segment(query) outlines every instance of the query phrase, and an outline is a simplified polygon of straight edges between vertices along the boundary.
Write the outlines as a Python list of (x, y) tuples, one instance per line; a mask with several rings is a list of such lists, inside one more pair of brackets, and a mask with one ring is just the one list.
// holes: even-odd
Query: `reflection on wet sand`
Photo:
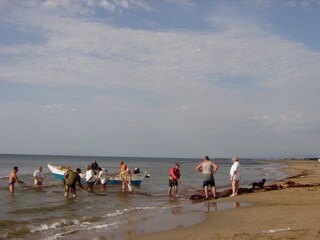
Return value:
[(207, 213), (210, 211), (210, 207), (212, 212), (217, 211), (217, 203), (215, 202), (205, 202), (204, 207), (205, 205), (205, 211), (203, 211)]
[(234, 208), (240, 207), (240, 202), (232, 202), (233, 209)]
[[(218, 210), (217, 204), (218, 205), (216, 202), (212, 202), (208, 201), (210, 202), (205, 202), (204, 205), (204, 212), (207, 213), (211, 211), (212, 212), (214, 212)], [(240, 207), (240, 202), (231, 202), (232, 208), (235, 208)]]

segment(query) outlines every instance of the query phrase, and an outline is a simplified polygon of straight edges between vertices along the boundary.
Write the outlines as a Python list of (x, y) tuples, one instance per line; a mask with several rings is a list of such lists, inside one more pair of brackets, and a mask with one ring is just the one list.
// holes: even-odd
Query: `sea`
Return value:
[[(156, 231), (191, 225), (203, 220), (211, 205), (190, 201), (190, 195), (202, 193), (202, 175), (194, 169), (202, 160), (202, 158), (176, 158), (130, 157), (65, 156), (0, 154), (0, 239), (113, 239), (118, 240)], [(132, 192), (122, 192), (120, 186), (111, 185), (104, 189), (100, 186), (96, 185), (93, 193), (81, 189), (77, 189), (77, 198), (64, 198), (63, 187), (62, 183), (56, 180), (46, 164), (80, 168), (84, 171), (86, 166), (91, 164), (94, 159), (100, 166), (107, 169), (110, 174), (119, 172), (120, 166), (119, 161), (124, 161), (130, 169), (138, 168), (142, 171), (148, 171), (151, 178), (145, 178), (139, 187), (135, 185)], [(286, 177), (280, 169), (284, 166), (281, 162), (262, 159), (240, 159), (242, 170), (241, 187), (248, 187), (253, 182), (264, 178), (269, 182), (282, 179)], [(214, 176), (218, 192), (231, 187), (229, 176), (229, 171), (232, 164), (230, 159), (217, 158), (212, 160), (220, 167)], [(176, 163), (180, 163), (181, 178), (178, 197), (167, 196), (169, 170)], [(18, 177), (26, 184), (16, 184), (14, 197), (9, 195), (8, 184), (8, 176), (14, 165), (19, 167)], [(45, 178), (43, 189), (33, 187), (33, 173), (42, 165)], [(217, 210), (235, 206), (214, 204), (212, 209)], [(234, 203), (237, 207), (241, 203)]]

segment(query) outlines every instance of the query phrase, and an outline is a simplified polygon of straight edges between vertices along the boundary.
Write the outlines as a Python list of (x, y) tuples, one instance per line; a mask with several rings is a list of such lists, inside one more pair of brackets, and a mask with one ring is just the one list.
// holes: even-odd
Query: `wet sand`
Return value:
[[(160, 226), (169, 221), (168, 217), (159, 218), (156, 222), (150, 222), (155, 229), (151, 229), (156, 232), (142, 235), (141, 229), (135, 233), (131, 239), (137, 239), (141, 240), (145, 239), (162, 240), (169, 239), (200, 240), (219, 239), (223, 240), (232, 239), (237, 240), (248, 239), (320, 239), (320, 187), (312, 187), (286, 188), (285, 189), (270, 191), (261, 191), (253, 193), (242, 194), (235, 197), (228, 197), (210, 201), (217, 204), (226, 203), (232, 204), (235, 208), (228, 207), (224, 210), (218, 211), (210, 211), (205, 213), (206, 217), (203, 221), (195, 221), (193, 225), (185, 224), (190, 219), (197, 219), (196, 215), (182, 213), (181, 216), (184, 221), (180, 222), (181, 218), (179, 220), (181, 226), (172, 226), (171, 230), (163, 231)], [(316, 161), (294, 160), (283, 161), (288, 165), (283, 170), (295, 183), (308, 184), (320, 183), (320, 162)], [(255, 205), (236, 207), (243, 203), (252, 203)], [(288, 182), (287, 178), (278, 184)], [(196, 205), (198, 207), (205, 206), (204, 203)], [(194, 214), (200, 214), (197, 209)], [(171, 218), (170, 223), (175, 221)], [(272, 184), (267, 182), (266, 185)], [(148, 229), (145, 233), (149, 233)]]

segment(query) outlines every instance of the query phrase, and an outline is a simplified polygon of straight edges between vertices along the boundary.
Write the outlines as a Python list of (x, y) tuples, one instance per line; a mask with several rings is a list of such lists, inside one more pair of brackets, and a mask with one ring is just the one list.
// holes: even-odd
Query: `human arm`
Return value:
[(201, 173), (202, 171), (202, 163), (200, 163), (195, 169)]
[(216, 173), (219, 168), (217, 164), (215, 162), (211, 161), (211, 164), (213, 167), (214, 168), (212, 172), (214, 175), (215, 171)]
[(84, 188), (81, 182), (81, 178), (79, 174), (77, 177), (77, 181), (81, 189), (83, 189)]
[(43, 181), (43, 177), (44, 178), (42, 173), (38, 171), (37, 170), (34, 174), (34, 179), (39, 183)]
[(15, 172), (13, 176), (17, 183), (25, 183), (23, 181), (19, 180), (19, 179), (16, 173)]
[(236, 163), (234, 163), (231, 168), (230, 173), (231, 180), (235, 180), (234, 179), (238, 172), (238, 164)]
[(170, 171), (170, 175), (172, 178), (173, 179), (177, 181), (178, 181), (178, 180), (180, 176), (177, 176), (175, 172), (175, 168), (171, 168)]

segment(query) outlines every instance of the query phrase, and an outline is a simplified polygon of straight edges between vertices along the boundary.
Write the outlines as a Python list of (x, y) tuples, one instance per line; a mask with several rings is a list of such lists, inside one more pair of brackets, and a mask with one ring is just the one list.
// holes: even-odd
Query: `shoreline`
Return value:
[[(233, 239), (313, 239), (320, 238), (320, 221), (318, 217), (318, 213), (320, 209), (320, 187), (315, 186), (309, 187), (301, 187), (287, 188), (279, 190), (265, 191), (243, 194), (233, 197), (227, 197), (209, 201), (209, 203), (251, 203), (251, 206), (243, 206), (232, 209), (231, 208), (207, 213), (204, 220), (187, 227), (174, 228), (174, 229), (143, 234), (138, 233), (128, 239), (147, 239), (159, 240), (166, 239), (220, 239), (222, 240)], [(287, 164), (281, 171), (288, 175), (285, 179), (274, 182), (276, 184), (283, 184), (289, 181), (302, 184), (309, 184), (320, 183), (320, 163), (312, 160), (279, 160), (278, 162)]]

